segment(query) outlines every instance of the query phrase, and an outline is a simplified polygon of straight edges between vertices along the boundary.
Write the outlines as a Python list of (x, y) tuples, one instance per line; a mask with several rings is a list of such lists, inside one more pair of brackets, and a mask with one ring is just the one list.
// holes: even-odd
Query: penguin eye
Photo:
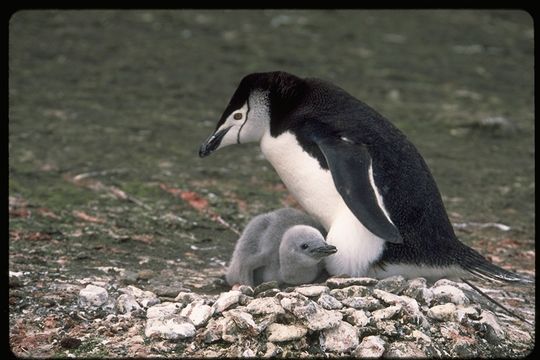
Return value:
[(234, 114), (233, 117), (234, 120), (241, 120), (243, 118), (243, 114), (239, 112), (238, 112)]
[(301, 245), (301, 249), (305, 250), (306, 249), (309, 247), (308, 244), (305, 243)]

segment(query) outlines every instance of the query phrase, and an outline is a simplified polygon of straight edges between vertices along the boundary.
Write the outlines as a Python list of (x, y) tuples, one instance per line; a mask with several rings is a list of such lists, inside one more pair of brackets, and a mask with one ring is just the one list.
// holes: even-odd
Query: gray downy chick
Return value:
[(324, 228), (309, 216), (301, 211), (291, 208), (284, 208), (275, 211), (259, 215), (254, 218), (249, 222), (236, 245), (227, 271), (226, 278), (229, 285), (242, 284), (253, 286), (263, 282), (274, 280), (281, 284), (285, 283), (294, 285), (313, 282), (325, 267), (321, 260), (337, 251), (335, 247), (327, 244), (324, 238)]

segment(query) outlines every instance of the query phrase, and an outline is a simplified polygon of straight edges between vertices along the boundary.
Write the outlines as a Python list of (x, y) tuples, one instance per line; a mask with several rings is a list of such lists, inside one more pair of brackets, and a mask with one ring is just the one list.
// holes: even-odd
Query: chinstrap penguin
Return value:
[(381, 277), (397, 274), (411, 277), (422, 276), (429, 279), (466, 277), (471, 274), (492, 279), (521, 282), (533, 281), (492, 264), (476, 251), (459, 241), (448, 218), (440, 193), (427, 165), (413, 144), (391, 122), (367, 105), (336, 86), (318, 79), (302, 78), (283, 72), (247, 74), (241, 81), (219, 121), (214, 132), (200, 147), (199, 156), (204, 157), (227, 145), (258, 142), (265, 157), (273, 166), (288, 189), (305, 210), (322, 224), (327, 231), (326, 241), (339, 249), (336, 254), (325, 259), (327, 271), (332, 275), (342, 274)]
[(291, 208), (285, 208), (256, 216), (248, 223), (236, 245), (226, 274), (226, 279), (229, 285), (243, 284), (252, 286), (268, 281), (277, 281), (281, 284), (299, 285), (312, 282), (322, 273), (324, 266), (322, 259), (336, 252), (336, 247), (327, 244), (321, 232), (325, 230), (304, 212)]

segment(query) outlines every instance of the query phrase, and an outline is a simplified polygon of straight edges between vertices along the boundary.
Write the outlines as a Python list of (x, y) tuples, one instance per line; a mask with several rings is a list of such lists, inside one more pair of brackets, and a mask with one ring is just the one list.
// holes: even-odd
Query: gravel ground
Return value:
[[(24, 272), (10, 272), (10, 342), (12, 351), (20, 357), (145, 357), (149, 356), (184, 357), (304, 357), (308, 356), (413, 357), (524, 357), (534, 348), (535, 327), (505, 314), (479, 296), (465, 284), (443, 279), (429, 285), (421, 278), (406, 280), (400, 275), (381, 280), (366, 278), (331, 278), (322, 283), (279, 289), (276, 283), (264, 283), (255, 288), (242, 286), (234, 290), (223, 289), (218, 280), (212, 286), (221, 293), (213, 295), (197, 293), (170, 282), (172, 273), (156, 274), (147, 280), (138, 279), (120, 269), (102, 269), (102, 275), (75, 279), (52, 273)], [(521, 299), (518, 292), (482, 287), (484, 291), (534, 324), (535, 305)]]

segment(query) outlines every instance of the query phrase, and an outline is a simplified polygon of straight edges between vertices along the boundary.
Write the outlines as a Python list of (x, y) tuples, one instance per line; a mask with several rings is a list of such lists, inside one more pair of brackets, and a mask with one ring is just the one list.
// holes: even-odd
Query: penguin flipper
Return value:
[(391, 243), (403, 243), (403, 239), (395, 226), (387, 217), (377, 201), (376, 190), (371, 183), (369, 172), (372, 160), (367, 148), (364, 144), (354, 143), (346, 139), (314, 136), (312, 140), (318, 145), (326, 160), (337, 190), (351, 211), (367, 229), (377, 236)]

